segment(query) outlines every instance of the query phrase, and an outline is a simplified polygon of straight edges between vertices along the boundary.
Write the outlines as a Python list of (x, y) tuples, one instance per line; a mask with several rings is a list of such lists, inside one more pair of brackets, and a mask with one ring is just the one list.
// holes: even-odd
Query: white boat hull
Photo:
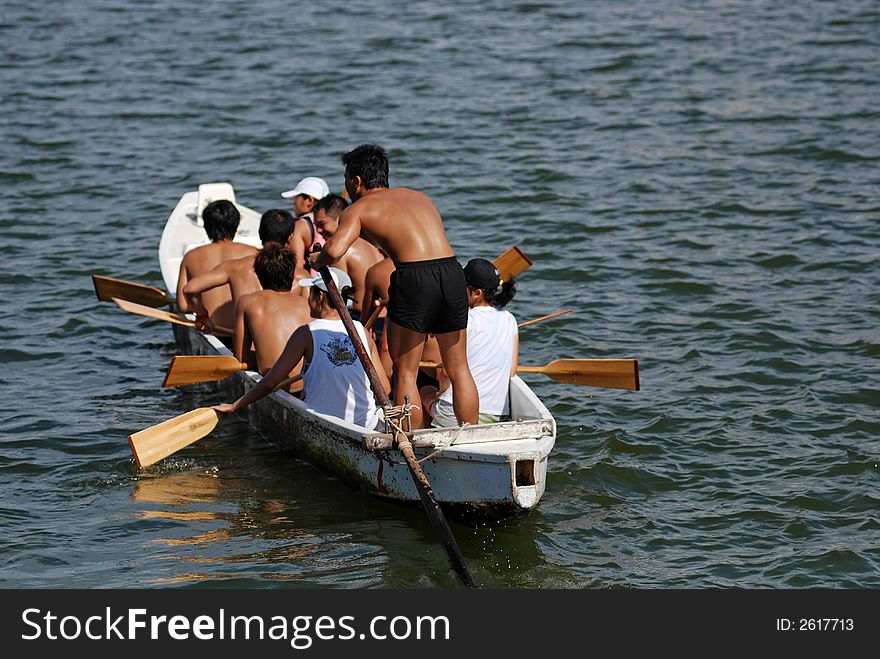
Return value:
[[(527, 512), (538, 504), (545, 490), (548, 457), (555, 443), (556, 427), (552, 415), (522, 380), (515, 376), (511, 381), (511, 415), (515, 421), (456, 429), (425, 429), (412, 434), (417, 458), (429, 457), (421, 465), (440, 505), (456, 516), (474, 514), (499, 518)], [(390, 449), (390, 437), (314, 411), (296, 397), (277, 391), (245, 409), (249, 422), (274, 445), (358, 489), (386, 498), (408, 502), (420, 502), (410, 471), (397, 451)], [(168, 290), (175, 290), (180, 259), (189, 245), (203, 241), (194, 222), (198, 193), (185, 193), (170, 216), (161, 240), (160, 261)], [(181, 354), (231, 354), (218, 339), (185, 326), (172, 325)], [(234, 400), (261, 378), (256, 372), (242, 371), (218, 384), (225, 400)], [(250, 221), (244, 230), (255, 236), (254, 212), (239, 206)]]

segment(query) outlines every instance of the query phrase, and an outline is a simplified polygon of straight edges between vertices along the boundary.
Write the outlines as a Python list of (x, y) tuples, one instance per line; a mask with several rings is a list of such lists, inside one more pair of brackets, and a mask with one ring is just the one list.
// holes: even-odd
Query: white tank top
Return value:
[[(469, 309), (467, 331), (467, 357), (469, 366), (479, 394), (479, 412), (499, 416), (509, 414), (509, 398), (510, 374), (513, 356), (514, 342), (518, 332), (516, 320), (510, 312), (490, 306), (480, 306)], [(452, 404), (452, 387), (448, 387), (439, 397)]]
[[(313, 342), (313, 356), (303, 375), (306, 405), (323, 414), (332, 415), (372, 430), (378, 422), (378, 413), (367, 376), (341, 320), (328, 320), (318, 319), (308, 323)], [(368, 345), (364, 328), (359, 321), (353, 323), (365, 347)]]

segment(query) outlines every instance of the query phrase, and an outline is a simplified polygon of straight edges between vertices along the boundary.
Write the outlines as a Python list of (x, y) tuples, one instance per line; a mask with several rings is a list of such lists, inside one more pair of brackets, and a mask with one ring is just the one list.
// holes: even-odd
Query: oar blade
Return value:
[(538, 370), (558, 382), (577, 385), (630, 390), (640, 390), (638, 362), (636, 359), (559, 359)]
[(135, 433), (129, 436), (129, 443), (136, 462), (139, 467), (146, 467), (174, 453), (207, 435), (215, 428), (219, 420), (219, 415), (214, 409), (207, 407), (194, 410)]
[(189, 355), (178, 355), (173, 358), (163, 382), (163, 387), (173, 387), (222, 380), (239, 371), (247, 368), (247, 365), (240, 362), (233, 356)]
[(173, 303), (174, 299), (166, 292), (154, 287), (93, 274), (92, 277), (95, 290), (98, 300), (110, 302), (114, 297), (150, 307), (160, 307)]
[(518, 247), (514, 246), (508, 249), (492, 262), (499, 271), (501, 281), (508, 281), (521, 273), (532, 265), (531, 259), (524, 254)]
[(187, 319), (181, 315), (132, 302), (115, 297), (110, 299), (122, 310), (130, 313), (192, 327), (196, 325), (194, 322)]

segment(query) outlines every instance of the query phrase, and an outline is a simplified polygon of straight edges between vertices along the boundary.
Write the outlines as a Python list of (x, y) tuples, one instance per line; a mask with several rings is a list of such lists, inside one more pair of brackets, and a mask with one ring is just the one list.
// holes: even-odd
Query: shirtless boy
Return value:
[(227, 200), (218, 200), (207, 205), (202, 214), (205, 231), (211, 243), (193, 249), (185, 254), (181, 263), (177, 288), (177, 304), (181, 312), (205, 312), (214, 326), (231, 328), (234, 321), (234, 310), (230, 286), (218, 287), (204, 293), (201, 299), (202, 309), (196, 309), (190, 305), (184, 293), (184, 288), (190, 280), (201, 274), (209, 271), (223, 261), (255, 254), (257, 248), (243, 243), (233, 242), (240, 220), (240, 213), (233, 203)]
[[(432, 201), (423, 193), (407, 188), (388, 188), (388, 160), (385, 150), (378, 145), (364, 144), (341, 157), (345, 167), (345, 187), (353, 203), (343, 213), (336, 232), (326, 243), (323, 250), (310, 258), (314, 269), (337, 262), (359, 236), (381, 246), (395, 262), (396, 269), (391, 278), (388, 311), (388, 344), (395, 372), (394, 401), (400, 405), (408, 394), (412, 403), (418, 404), (417, 374), (426, 334), (433, 333), (437, 338), (441, 356), (452, 386), (454, 411), (459, 423), (476, 424), (478, 413), (478, 393), (467, 363), (466, 334), (468, 315), (467, 289), (462, 268), (448, 242), (440, 215)], [(412, 421), (414, 429), (421, 425), (421, 411), (413, 408)]]
[[(308, 301), (297, 293), (292, 292), (294, 257), (291, 251), (276, 242), (269, 242), (255, 257), (253, 267), (262, 289), (242, 296), (236, 304), (234, 355), (240, 361), (248, 364), (249, 368), (255, 368), (264, 376), (281, 354), (288, 340), (295, 330), (311, 320)], [(298, 362), (289, 373), (288, 377), (298, 374), (301, 366)]]
[[(233, 307), (243, 295), (260, 290), (260, 282), (254, 270), (256, 251), (242, 257), (223, 261), (209, 271), (194, 277), (184, 286), (183, 291), (187, 306), (199, 313), (204, 313), (204, 307), (200, 297), (206, 292), (228, 284), (231, 291)], [(272, 209), (262, 214), (260, 222), (259, 236), (264, 248), (272, 242), (282, 246), (286, 245), (293, 229), (294, 219), (288, 211), (280, 209)]]
[[(362, 238), (358, 237), (336, 264), (338, 268), (345, 271), (351, 279), (353, 288), (351, 292), (352, 305), (351, 310), (353, 319), (360, 320), (363, 312), (362, 301), (365, 290), (365, 280), (368, 269), (383, 258), (381, 254), (377, 248)], [(336, 232), (342, 213), (348, 207), (348, 202), (339, 195), (331, 194), (321, 199), (314, 207), (314, 222), (316, 230), (326, 241)]]

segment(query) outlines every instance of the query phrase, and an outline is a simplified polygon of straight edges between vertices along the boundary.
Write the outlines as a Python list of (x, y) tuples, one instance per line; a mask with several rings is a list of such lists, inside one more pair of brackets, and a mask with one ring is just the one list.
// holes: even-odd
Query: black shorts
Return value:
[(391, 276), (389, 292), (388, 318), (400, 326), (421, 333), (439, 334), (466, 329), (468, 318), (467, 290), (463, 270), (456, 258), (452, 257), (414, 262), (396, 263), (396, 269)]

